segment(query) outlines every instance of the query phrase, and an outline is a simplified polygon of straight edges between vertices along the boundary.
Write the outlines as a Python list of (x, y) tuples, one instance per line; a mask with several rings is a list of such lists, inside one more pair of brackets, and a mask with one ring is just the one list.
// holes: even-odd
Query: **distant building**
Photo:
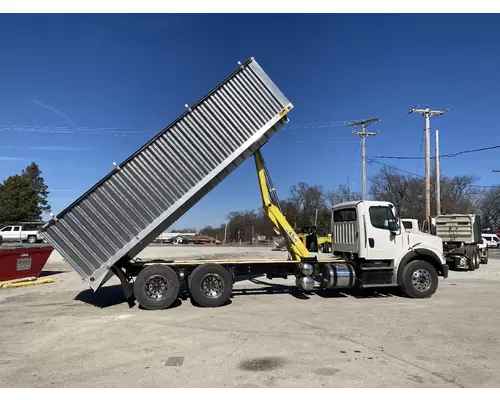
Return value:
[(164, 243), (181, 244), (207, 244), (216, 243), (216, 239), (206, 235), (198, 235), (195, 233), (179, 233), (165, 232), (157, 237), (156, 242)]

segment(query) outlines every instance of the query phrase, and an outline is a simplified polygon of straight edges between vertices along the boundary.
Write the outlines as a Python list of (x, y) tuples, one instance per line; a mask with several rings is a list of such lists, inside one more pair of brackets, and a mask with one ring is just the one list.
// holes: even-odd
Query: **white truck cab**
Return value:
[[(332, 242), (334, 255), (355, 260), (360, 269), (359, 273), (366, 276), (362, 278), (363, 286), (378, 285), (383, 282), (401, 285), (401, 279), (409, 279), (407, 286), (413, 280), (424, 281), (432, 278), (437, 281), (437, 275), (447, 278), (449, 269), (443, 256), (443, 243), (441, 238), (418, 231), (407, 231), (398, 217), (394, 205), (388, 202), (376, 201), (351, 201), (334, 206), (333, 211)], [(407, 267), (413, 270), (412, 276), (402, 278)]]

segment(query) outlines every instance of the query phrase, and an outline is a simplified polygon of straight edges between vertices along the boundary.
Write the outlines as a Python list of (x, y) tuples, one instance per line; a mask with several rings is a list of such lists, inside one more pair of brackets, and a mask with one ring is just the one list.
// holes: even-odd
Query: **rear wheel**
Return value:
[(481, 257), (480, 250), (481, 249), (477, 248), (475, 250), (475, 269), (479, 269), (480, 267), (481, 261)]
[(475, 249), (474, 248), (470, 254), (468, 254), (468, 265), (469, 271), (473, 271), (477, 269), (478, 268), (477, 259), (477, 250)]
[(190, 275), (188, 279), (189, 292), (194, 302), (201, 307), (218, 307), (224, 305), (228, 300), (231, 294), (233, 285), (233, 280), (232, 275), (229, 270), (218, 264), (204, 264), (197, 267)]
[(489, 253), (488, 255), (488, 251), (487, 247), (484, 251), (484, 255), (481, 259), (481, 263), (485, 265), (488, 263)]
[(139, 272), (133, 286), (133, 290), (135, 298), (144, 309), (153, 310), (165, 309), (172, 305), (178, 296), (180, 286), (178, 276), (170, 267), (162, 265), (152, 265), (146, 267)]
[(436, 292), (438, 285), (438, 275), (436, 269), (428, 262), (421, 260), (414, 260), (407, 264), (404, 268), (400, 285), (402, 290), (408, 297), (415, 298), (427, 298), (432, 296)]
[(28, 236), (28, 238), (27, 238), (29, 243), (33, 244), (37, 242), (37, 237), (35, 236)]

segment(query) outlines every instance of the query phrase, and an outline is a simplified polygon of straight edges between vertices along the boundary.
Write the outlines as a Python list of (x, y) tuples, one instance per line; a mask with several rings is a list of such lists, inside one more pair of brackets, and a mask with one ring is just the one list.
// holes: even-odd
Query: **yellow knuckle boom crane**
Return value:
[(279, 202), (276, 191), (274, 187), (262, 155), (259, 148), (254, 154), (254, 157), (262, 200), (263, 206), (266, 213), (270, 220), (280, 232), (285, 241), (291, 258), (296, 261), (302, 261), (310, 258), (310, 253), (297, 234), (287, 220), (282, 211)]

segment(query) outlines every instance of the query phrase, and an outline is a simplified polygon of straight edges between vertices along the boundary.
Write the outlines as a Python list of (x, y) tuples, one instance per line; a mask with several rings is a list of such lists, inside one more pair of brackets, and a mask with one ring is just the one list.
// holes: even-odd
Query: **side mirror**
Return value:
[(395, 221), (389, 221), (389, 229), (391, 233), (392, 234), (396, 235), (400, 233), (400, 225)]

